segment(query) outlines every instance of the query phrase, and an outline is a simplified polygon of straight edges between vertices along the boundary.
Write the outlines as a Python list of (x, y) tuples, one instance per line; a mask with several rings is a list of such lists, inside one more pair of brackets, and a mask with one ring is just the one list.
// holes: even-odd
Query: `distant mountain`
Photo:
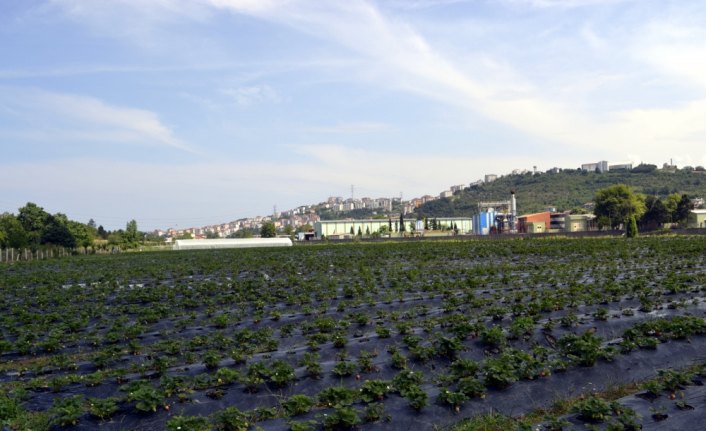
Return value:
[(447, 217), (472, 215), (478, 212), (478, 202), (509, 200), (511, 190), (515, 190), (519, 215), (543, 211), (548, 207), (554, 207), (559, 211), (571, 210), (593, 200), (596, 191), (611, 185), (623, 183), (633, 187), (636, 191), (649, 195), (664, 197), (672, 193), (685, 193), (691, 197), (706, 197), (706, 171), (701, 170), (683, 169), (674, 171), (654, 170), (645, 172), (640, 169), (629, 171), (613, 171), (601, 173), (575, 170), (565, 170), (555, 173), (529, 173), (503, 176), (490, 183), (484, 183), (458, 192), (452, 197), (427, 202), (417, 209), (416, 213), (425, 216)]

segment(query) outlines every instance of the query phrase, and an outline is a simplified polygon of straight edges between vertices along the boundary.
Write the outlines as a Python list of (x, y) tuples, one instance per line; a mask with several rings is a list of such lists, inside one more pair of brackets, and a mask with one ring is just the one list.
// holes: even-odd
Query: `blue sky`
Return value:
[(118, 228), (134, 217), (141, 229), (197, 226), (270, 213), (275, 203), (280, 210), (323, 200), (329, 195), (348, 196), (354, 183), (357, 196), (421, 196), (480, 179), (485, 173), (507, 173), (514, 169), (572, 168), (597, 160), (662, 163), (671, 159), (680, 166), (706, 164), (706, 2), (693, 0), (33, 0), (0, 0), (0, 211), (14, 211), (29, 200), (83, 222), (91, 218), (109, 228)]

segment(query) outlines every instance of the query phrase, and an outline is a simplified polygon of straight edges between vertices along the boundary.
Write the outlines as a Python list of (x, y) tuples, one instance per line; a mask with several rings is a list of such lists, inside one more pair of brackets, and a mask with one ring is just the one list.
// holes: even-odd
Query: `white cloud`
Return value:
[(384, 123), (374, 122), (353, 122), (351, 123), (340, 123), (330, 126), (310, 127), (305, 130), (309, 132), (320, 133), (347, 134), (370, 133), (379, 133), (388, 131), (393, 128), (389, 125)]
[(509, 4), (518, 5), (529, 6), (537, 8), (560, 8), (565, 9), (608, 4), (624, 3), (638, 1), (636, 0), (501, 0)]
[(4, 105), (13, 111), (14, 125), (0, 130), (4, 133), (17, 136), (36, 137), (44, 141), (47, 137), (56, 140), (76, 140), (102, 142), (126, 142), (162, 146), (190, 152), (195, 151), (177, 138), (169, 127), (162, 123), (156, 113), (146, 110), (111, 105), (93, 97), (53, 92), (32, 88), (0, 87), (0, 92)]
[(277, 92), (270, 85), (253, 85), (234, 88), (227, 88), (221, 89), (221, 93), (234, 99), (238, 105), (245, 107), (265, 102), (276, 103), (280, 103), (280, 98)]
[(699, 27), (694, 27), (683, 23), (666, 21), (668, 22), (651, 23), (644, 28), (634, 43), (634, 52), (639, 59), (644, 61), (658, 71), (678, 79), (686, 79), (706, 90), (706, 31)]

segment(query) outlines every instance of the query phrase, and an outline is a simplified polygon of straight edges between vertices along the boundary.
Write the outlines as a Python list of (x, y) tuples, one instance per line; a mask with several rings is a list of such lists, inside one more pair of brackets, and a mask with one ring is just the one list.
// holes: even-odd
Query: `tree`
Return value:
[(83, 247), (85, 251), (86, 249), (92, 245), (96, 237), (96, 230), (89, 225), (91, 224), (86, 225), (75, 221), (69, 221), (67, 226), (69, 230), (74, 238), (77, 246)]
[(42, 234), (46, 226), (50, 216), (43, 208), (29, 201), (24, 207), (19, 208), (17, 219), (19, 221), (26, 233), (29, 244), (35, 246), (39, 244), (42, 237)]
[(617, 184), (606, 188), (601, 189), (597, 192), (594, 200), (595, 204), (594, 212), (598, 219), (599, 225), (606, 226), (615, 229), (622, 225), (626, 225), (631, 215), (638, 219), (646, 212), (644, 195), (634, 192), (632, 188), (624, 184)]
[(274, 223), (272, 222), (266, 222), (262, 224), (260, 231), (260, 236), (263, 238), (272, 238), (276, 237), (276, 228)]
[(227, 237), (229, 238), (252, 238), (254, 235), (253, 231), (249, 229), (241, 229), (237, 231), (232, 233)]
[(360, 225), (358, 228), (357, 235), (358, 237), (362, 237), (362, 233)]
[(392, 227), (392, 222), (391, 218), (388, 218), (388, 228), (389, 232), (392, 232), (393, 228)]
[(206, 232), (206, 238), (209, 239), (218, 239), (219, 237), (218, 233), (216, 231), (210, 230)]
[(638, 233), (638, 230), (635, 216), (631, 214), (629, 217), (627, 224), (626, 233), (626, 237), (631, 238), (637, 237)]
[(368, 225), (366, 228), (366, 236), (369, 236), (370, 234), (370, 229)]
[(686, 194), (683, 194), (677, 205), (675, 213), (672, 220), (681, 224), (685, 224), (688, 218), (689, 214), (694, 208), (694, 206), (692, 202)]
[(670, 218), (668, 221), (673, 222), (677, 222), (677, 208), (681, 200), (681, 194), (677, 193), (672, 193), (666, 197), (664, 201), (664, 205), (668, 213)]
[(310, 232), (314, 230), (314, 228), (310, 225), (312, 224), (307, 223), (296, 228), (295, 233), (304, 232)]
[(349, 234), (350, 232), (350, 235), (355, 235), (354, 227), (352, 225), (350, 228)]
[(664, 223), (671, 221), (671, 216), (664, 204), (657, 196), (647, 196), (645, 201), (646, 211), (640, 220), (640, 224), (642, 228), (653, 229), (660, 227)]
[(49, 216), (41, 237), (41, 243), (56, 245), (68, 248), (76, 248), (76, 240), (69, 228), (69, 220), (64, 214), (58, 213), (57, 214)]
[(289, 236), (293, 235), (295, 231), (294, 227), (290, 224), (287, 224), (284, 229), (284, 233)]
[(107, 240), (109, 235), (109, 232), (106, 231), (102, 225), (99, 225), (97, 229), (97, 236), (104, 240)]
[(123, 240), (125, 244), (128, 248), (132, 248), (137, 247), (139, 243), (140, 237), (136, 220), (132, 219), (126, 225), (126, 229), (123, 235)]
[(28, 244), (28, 240), (26, 232), (21, 224), (15, 216), (9, 213), (0, 214), (0, 249), (9, 248), (25, 248)]
[(399, 227), (399, 231), (401, 232), (405, 232), (406, 230), (404, 222), (404, 219), (403, 214), (400, 214)]

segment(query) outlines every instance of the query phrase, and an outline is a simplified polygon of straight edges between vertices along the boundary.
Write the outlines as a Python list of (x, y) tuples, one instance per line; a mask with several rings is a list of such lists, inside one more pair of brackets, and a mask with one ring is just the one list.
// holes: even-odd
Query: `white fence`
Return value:
[(32, 250), (30, 249), (14, 249), (9, 248), (5, 249), (0, 249), (0, 263), (4, 263), (24, 261), (42, 260), (67, 256), (72, 255), (72, 250), (63, 248), (52, 248)]

